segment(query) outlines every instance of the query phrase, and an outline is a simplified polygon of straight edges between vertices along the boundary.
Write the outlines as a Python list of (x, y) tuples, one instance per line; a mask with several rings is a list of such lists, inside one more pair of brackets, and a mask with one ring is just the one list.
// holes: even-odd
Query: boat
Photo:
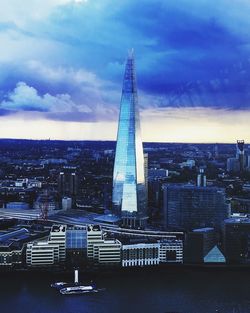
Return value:
[(76, 268), (74, 278), (74, 282), (70, 284), (71, 283), (62, 282), (58, 282), (50, 284), (52, 285), (50, 286), (59, 290), (61, 294), (65, 295), (76, 294), (95, 293), (96, 293), (105, 289), (97, 289), (95, 285), (89, 284), (91, 285), (83, 285), (83, 284), (79, 282), (78, 271)]
[(76, 286), (68, 287), (60, 289), (60, 293), (64, 295), (80, 294), (91, 293), (97, 293), (99, 290), (94, 287), (95, 286), (89, 285), (90, 286), (78, 285), (80, 286)]
[[(65, 282), (54, 282), (56, 283), (52, 283), (51, 286), (53, 288), (59, 289), (60, 290), (61, 288), (71, 286), (72, 284)], [(73, 285), (76, 286), (80, 285), (78, 277), (78, 271), (76, 268), (75, 272), (74, 281)]]
[(65, 282), (54, 282), (56, 283), (52, 283), (51, 286), (53, 288), (60, 289), (66, 286), (67, 285), (69, 284)]

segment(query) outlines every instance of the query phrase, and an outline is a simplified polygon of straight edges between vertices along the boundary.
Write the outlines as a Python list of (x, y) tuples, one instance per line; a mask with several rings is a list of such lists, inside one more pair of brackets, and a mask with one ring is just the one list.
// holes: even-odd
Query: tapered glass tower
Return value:
[(133, 51), (131, 51), (128, 57), (125, 69), (120, 108), (119, 124), (117, 138), (116, 151), (113, 178), (113, 192), (112, 196), (113, 212), (121, 217), (124, 225), (131, 227), (144, 227), (147, 218), (146, 211), (146, 191), (144, 167), (144, 159), (140, 128), (136, 80), (135, 73), (135, 68)]

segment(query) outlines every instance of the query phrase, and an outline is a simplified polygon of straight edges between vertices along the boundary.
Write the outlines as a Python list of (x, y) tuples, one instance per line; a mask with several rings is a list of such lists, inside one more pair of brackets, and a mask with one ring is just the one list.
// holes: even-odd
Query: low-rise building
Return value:
[(48, 231), (44, 229), (36, 230), (37, 229), (32, 229), (28, 227), (19, 227), (17, 226), (0, 232), (0, 266), (19, 266), (24, 263), (25, 255), (25, 248), (27, 243), (31, 241), (48, 235)]
[(6, 209), (13, 209), (28, 210), (30, 207), (28, 203), (19, 201), (20, 202), (8, 202), (6, 205)]
[(64, 211), (72, 209), (72, 198), (68, 197), (63, 197), (62, 200), (62, 210), (66, 210)]
[(58, 263), (59, 263), (60, 258), (59, 257), (59, 245), (57, 244), (51, 244), (50, 242), (46, 241), (38, 241), (40, 242), (35, 242), (27, 244), (26, 259), (26, 264), (29, 266), (47, 266), (54, 265)]
[(28, 244), (26, 252), (26, 262), (28, 266), (42, 266), (53, 265), (61, 263), (66, 260), (66, 229), (67, 229), (66, 225), (53, 225), (50, 232), (49, 239), (45, 241), (36, 241)]
[(227, 263), (238, 264), (250, 264), (250, 218), (230, 218), (225, 220), (223, 227), (223, 233), (224, 253)]
[(40, 194), (37, 199), (34, 203), (34, 209), (38, 209), (42, 211), (47, 211), (48, 213), (50, 212), (58, 209), (58, 203), (57, 203), (52, 195), (44, 194)]
[(181, 240), (175, 239), (169, 240), (163, 240), (159, 241), (159, 262), (162, 263), (183, 263), (183, 241)]
[(65, 261), (66, 257), (66, 232), (67, 226), (65, 225), (53, 225), (51, 229), (49, 240), (49, 244), (57, 244), (59, 247), (59, 257), (60, 261)]
[(141, 243), (137, 244), (133, 244), (123, 245), (122, 248), (122, 267), (138, 266), (142, 266), (157, 265), (160, 263), (159, 243)]
[(19, 239), (23, 239), (29, 237), (29, 231), (24, 228), (20, 228), (22, 229), (15, 230), (11, 232), (0, 235), (0, 265), (5, 266), (12, 266), (18, 264), (22, 264), (22, 257), (24, 249), (24, 245), (20, 242), (19, 243)]
[(101, 242), (94, 244), (93, 248), (94, 256), (94, 261), (98, 262), (98, 264), (103, 265), (120, 265), (121, 263), (121, 246), (122, 246), (120, 241), (116, 239), (112, 239), (108, 240), (104, 240)]
[(87, 256), (89, 260), (94, 260), (94, 245), (103, 242), (103, 235), (101, 227), (98, 225), (88, 225), (87, 228)]
[(185, 244), (185, 263), (190, 263), (197, 264), (202, 263), (204, 262), (204, 258), (209, 252), (217, 243), (217, 235), (214, 228), (207, 227), (205, 228), (195, 229), (190, 232), (189, 231), (186, 235)]

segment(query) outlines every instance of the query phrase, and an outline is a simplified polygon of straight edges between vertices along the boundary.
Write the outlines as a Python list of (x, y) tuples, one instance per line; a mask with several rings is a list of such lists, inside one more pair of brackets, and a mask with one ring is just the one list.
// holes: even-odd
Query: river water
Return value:
[[(71, 280), (70, 276), (55, 274), (28, 274), (8, 273), (0, 274), (0, 313), (119, 313), (164, 313), (169, 312), (192, 313), (212, 313), (216, 312), (225, 313), (244, 313), (250, 312), (250, 270), (200, 269), (171, 268), (163, 271), (134, 271), (126, 274), (122, 273), (96, 275), (92, 277), (83, 277), (87, 279), (93, 278), (99, 287), (103, 287), (107, 289), (96, 294), (80, 295), (62, 295), (56, 290), (50, 287), (51, 282), (62, 280)], [(81, 273), (80, 278), (83, 278)]]

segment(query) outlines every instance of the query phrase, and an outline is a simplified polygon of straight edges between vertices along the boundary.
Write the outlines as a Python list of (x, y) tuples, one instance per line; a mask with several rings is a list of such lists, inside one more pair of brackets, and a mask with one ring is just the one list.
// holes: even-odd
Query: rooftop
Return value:
[(22, 228), (17, 230), (16, 230), (5, 233), (0, 234), (0, 241), (1, 243), (4, 242), (11, 240), (18, 240), (25, 239), (29, 237), (30, 233), (26, 228)]
[(121, 220), (120, 219), (118, 216), (111, 214), (105, 214), (107, 215), (102, 215), (95, 218), (94, 217), (94, 221), (98, 222), (107, 223), (117, 223)]
[(250, 218), (246, 217), (241, 217), (243, 218), (237, 217), (233, 217), (228, 219), (227, 219), (224, 221), (226, 225), (227, 224), (250, 224)]
[(53, 225), (51, 231), (54, 232), (65, 232), (66, 230), (66, 225)]
[(87, 227), (87, 231), (101, 231), (101, 229), (100, 225), (88, 225)]
[(210, 232), (214, 231), (214, 228), (208, 227), (204, 227), (206, 228), (193, 229), (193, 232)]

